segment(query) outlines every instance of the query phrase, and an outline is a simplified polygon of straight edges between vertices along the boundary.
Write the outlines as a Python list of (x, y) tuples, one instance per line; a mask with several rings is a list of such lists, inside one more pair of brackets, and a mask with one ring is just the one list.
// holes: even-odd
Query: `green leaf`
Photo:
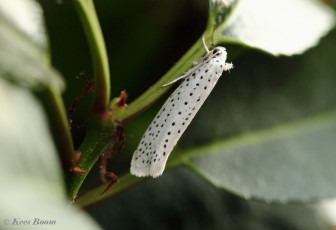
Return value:
[(41, 8), (38, 3), (32, 0), (15, 0), (11, 1), (0, 1), (0, 9), (1, 15), (26, 36), (36, 45), (38, 46), (41, 51), (48, 50), (48, 43), (44, 26), (43, 13)]
[[(2, 76), (14, 81), (23, 86), (32, 88), (36, 90), (48, 88), (59, 92), (64, 88), (64, 84), (63, 80), (56, 71), (50, 68), (47, 50), (47, 44), (43, 36), (38, 36), (38, 34), (33, 35), (31, 34), (40, 28), (27, 32), (29, 25), (34, 25), (38, 22), (41, 24), (40, 10), (32, 1), (22, 1), (22, 5), (18, 9), (4, 6), (11, 5), (11, 2), (7, 3), (4, 2), (1, 4), (3, 8), (0, 12), (0, 61), (0, 72)], [(9, 16), (14, 14), (22, 11), (22, 15), (31, 15), (26, 18), (40, 19), (40, 20), (25, 21), (25, 28), (16, 20)], [(4, 11), (7, 9), (15, 10), (13, 12)], [(36, 9), (35, 11), (30, 12), (31, 8)], [(37, 14), (36, 18), (32, 15), (35, 13)], [(25, 6), (30, 6), (26, 8)]]
[[(76, 228), (85, 229), (100, 229), (90, 218), (80, 211), (70, 206), (67, 200), (58, 154), (71, 156), (73, 150), (60, 93), (65, 84), (58, 73), (50, 66), (46, 43), (43, 37), (39, 37), (35, 29), (31, 31), (28, 29), (42, 23), (41, 10), (33, 1), (28, 0), (20, 1), (11, 1), (1, 2), (0, 19), (0, 100), (1, 109), (0, 118), (0, 180), (2, 187), (0, 194), (0, 205), (2, 210), (0, 214), (1, 224), (1, 229), (45, 229), (50, 226), (54, 229)], [(27, 21), (18, 21), (12, 16), (19, 12), (19, 16)], [(58, 138), (53, 139), (50, 131), (50, 127)], [(57, 148), (64, 150), (57, 152), (53, 140), (58, 144)], [(47, 225), (41, 225), (41, 221), (50, 223)], [(19, 221), (26, 222), (24, 227)], [(46, 102), (42, 108), (41, 101)], [(47, 119), (46, 111), (50, 113)], [(37, 20), (28, 20), (33, 18)]]
[(336, 166), (334, 168), (336, 143), (336, 111), (329, 114), (309, 119), (295, 123), (288, 124), (260, 132), (245, 135), (234, 139), (212, 144), (204, 148), (189, 153), (188, 161), (190, 161), (190, 166), (218, 188), (225, 188), (246, 198), (260, 199), (268, 201), (286, 202), (291, 201), (305, 201), (317, 199), (334, 197), (336, 189)]
[[(336, 34), (334, 30), (320, 45), (300, 57), (282, 58), (273, 59), (268, 56), (256, 53), (248, 55), (239, 62), (235, 63), (237, 67), (230, 74), (229, 78), (221, 79), (214, 91), (202, 108), (180, 141), (180, 149), (203, 144), (204, 148), (191, 150), (177, 157), (167, 164), (178, 165), (184, 161), (211, 183), (221, 188), (227, 189), (242, 196), (276, 202), (318, 200), (336, 195), (335, 182), (335, 144), (336, 127), (334, 111), (336, 107), (336, 96), (334, 88), (336, 79), (335, 74), (334, 55), (336, 51), (334, 44)], [(209, 144), (212, 140), (217, 140), (216, 144)]]
[[(55, 221), (55, 224), (51, 224), (53, 229), (63, 229), (76, 227), (82, 229), (100, 229), (95, 223), (83, 213), (69, 206), (69, 204), (66, 200), (65, 192), (59, 160), (51, 137), (43, 109), (29, 89), (18, 86), (0, 77), (0, 102), (2, 111), (0, 114), (0, 126), (2, 131), (0, 133), (0, 181), (2, 185), (0, 196), (0, 204), (2, 211), (0, 215), (2, 229), (22, 229), (23, 226), (14, 226), (15, 219), (31, 221), (29, 226), (24, 226), (32, 229), (46, 229), (45, 225), (33, 225), (35, 218), (46, 221)], [(9, 225), (5, 225), (5, 220), (9, 221)]]
[[(10, 1), (2, 2), (1, 6), (3, 7), (0, 13), (0, 77), (8, 80), (18, 85), (28, 88), (32, 91), (34, 91), (43, 103), (49, 118), (49, 122), (59, 155), (66, 169), (73, 158), (73, 147), (66, 114), (61, 96), (61, 92), (64, 87), (64, 81), (57, 71), (50, 65), (49, 58), (48, 45), (43, 35), (38, 35), (43, 31), (42, 14), (41, 10), (37, 4), (31, 0), (28, 1), (16, 0), (19, 5), (16, 8), (14, 2)], [(24, 22), (16, 15), (22, 15)]]
[[(180, 226), (188, 226), (181, 229), (212, 229), (216, 230), (223, 229), (248, 230), (322, 230), (330, 230), (330, 226), (335, 222), (326, 219), (334, 213), (333, 209), (327, 210), (321, 205), (313, 205), (291, 204), (285, 205), (269, 204), (261, 202), (248, 201), (214, 188), (201, 178), (186, 169), (181, 168), (172, 170), (166, 173), (158, 179), (150, 179), (143, 183), (119, 195), (113, 199), (107, 200), (102, 203), (89, 208), (88, 211), (106, 230), (113, 224), (113, 230), (129, 230), (138, 229), (138, 226), (143, 226), (142, 229), (176, 229), (176, 222)], [(331, 203), (330, 206), (334, 207), (336, 203)], [(108, 215), (104, 215), (107, 211)]]
[[(290, 55), (302, 53), (309, 48), (318, 44), (319, 39), (325, 35), (335, 24), (335, 13), (320, 1), (312, 0), (285, 0), (281, 1), (273, 0), (265, 0), (261, 1), (255, 0), (241, 0), (232, 6), (229, 15), (225, 7), (228, 3), (234, 1), (226, 1), (210, 0), (210, 15), (217, 20), (217, 27), (215, 33), (215, 39), (216, 43), (236, 43), (265, 51), (273, 55)], [(222, 9), (220, 12), (217, 8)]]

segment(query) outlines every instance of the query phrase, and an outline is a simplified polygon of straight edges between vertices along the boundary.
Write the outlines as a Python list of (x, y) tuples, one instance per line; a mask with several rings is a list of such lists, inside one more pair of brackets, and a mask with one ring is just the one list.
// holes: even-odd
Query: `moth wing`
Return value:
[(187, 71), (183, 76), (185, 79), (175, 91), (171, 95), (164, 104), (146, 131), (140, 142), (140, 143), (133, 156), (131, 164), (131, 173), (137, 176), (151, 176), (156, 177), (161, 175), (164, 170), (168, 157), (173, 148), (212, 90), (223, 71), (223, 66), (226, 60), (217, 59), (214, 55), (210, 55), (201, 62)]
[(191, 71), (189, 75), (171, 95), (165, 103), (159, 113), (159, 118), (155, 120), (159, 127), (163, 126), (159, 134), (154, 141), (155, 143), (156, 151), (151, 163), (149, 175), (155, 177), (159, 176), (163, 173), (168, 157), (182, 135), (214, 87), (223, 70), (220, 66), (221, 64), (213, 60), (211, 60), (208, 68), (205, 64), (195, 70)]

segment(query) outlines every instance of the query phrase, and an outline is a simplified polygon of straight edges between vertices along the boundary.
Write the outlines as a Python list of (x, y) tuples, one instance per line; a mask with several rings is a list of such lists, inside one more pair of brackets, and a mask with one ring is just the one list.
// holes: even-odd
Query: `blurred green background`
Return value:
[[(184, 149), (217, 140), (270, 127), (330, 110), (336, 106), (335, 49), (336, 34), (334, 30), (316, 47), (299, 56), (277, 58), (260, 52), (233, 45), (227, 46), (229, 62), (233, 61), (236, 68), (226, 77), (221, 79), (212, 93), (179, 142), (178, 149)], [(225, 191), (216, 189), (184, 167), (166, 171), (160, 179), (151, 179), (115, 197), (88, 209), (89, 213), (106, 229), (306, 229), (328, 229), (332, 223), (313, 205), (276, 205), (247, 201)], [(116, 97), (124, 88), (128, 93), (128, 102), (132, 101), (160, 78), (191, 46), (202, 34), (206, 26), (208, 2), (204, 0), (162, 1), (149, 0), (143, 1), (110, 1), (96, 0), (95, 4), (107, 47), (111, 73), (111, 96)], [(85, 86), (84, 81), (77, 78), (79, 72), (83, 72), (92, 79), (92, 67), (86, 39), (72, 4), (68, 1), (55, 1), (39, 0), (45, 12), (46, 24), (49, 35), (53, 63), (66, 79), (67, 87), (63, 96), (67, 108)], [(169, 93), (149, 109), (125, 127), (126, 148), (114, 158), (109, 161), (108, 170), (120, 175), (128, 171), (132, 154), (141, 136)], [(90, 99), (87, 95), (76, 107), (72, 132), (77, 147), (85, 135)], [(94, 167), (80, 192), (82, 193), (101, 184), (98, 173), (98, 167)]]

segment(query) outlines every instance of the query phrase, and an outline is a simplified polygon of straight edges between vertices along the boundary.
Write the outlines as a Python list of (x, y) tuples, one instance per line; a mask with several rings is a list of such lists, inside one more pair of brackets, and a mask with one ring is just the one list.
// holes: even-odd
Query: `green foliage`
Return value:
[[(178, 61), (165, 59), (170, 49), (168, 36), (174, 17), (165, 17), (164, 12), (177, 13), (186, 10), (169, 10), (173, 3), (166, 3), (166, 12), (152, 3), (148, 9), (139, 3), (96, 1), (97, 13), (91, 0), (66, 1), (61, 4), (39, 0), (45, 14), (52, 55), (51, 59), (40, 7), (34, 1), (23, 7), (28, 15), (38, 14), (37, 20), (27, 21), (39, 29), (32, 30), (15, 22), (20, 19), (5, 6), (0, 12), (0, 126), (2, 131), (0, 135), (1, 180), (3, 187), (0, 199), (2, 220), (18, 217), (57, 219), (56, 229), (72, 226), (82, 229), (100, 229), (95, 223), (77, 209), (68, 207), (67, 200), (75, 199), (77, 207), (87, 207), (111, 197), (116, 204), (113, 210), (132, 208), (135, 221), (148, 229), (156, 227), (163, 229), (177, 227), (161, 223), (167, 220), (161, 214), (146, 210), (145, 214), (139, 214), (144, 203), (155, 210), (156, 203), (168, 205), (172, 199), (179, 200), (178, 195), (165, 197), (166, 192), (180, 191), (190, 201), (195, 200), (201, 204), (172, 205), (171, 212), (181, 216), (184, 210), (209, 209), (216, 213), (211, 227), (187, 214), (181, 219), (183, 229), (212, 228), (258, 229), (272, 218), (264, 211), (268, 205), (243, 201), (237, 197), (278, 203), (318, 201), (336, 196), (335, 166), (336, 109), (334, 47), (335, 31), (331, 32), (317, 47), (313, 48), (334, 25), (334, 11), (319, 1), (308, 0), (282, 1), (227, 1), (209, 0), (208, 20), (202, 22), (206, 29), (204, 33), (208, 45), (212, 40), (212, 31), (215, 45), (224, 45), (228, 51), (228, 59), (236, 65), (227, 78), (221, 80), (172, 153), (163, 176), (155, 180), (134, 177), (128, 173), (130, 158), (140, 137), (161, 103), (160, 99), (170, 88), (160, 86), (178, 77), (192, 66), (193, 62), (204, 54), (200, 37)], [(126, 140), (124, 150), (111, 160), (109, 170), (117, 174), (120, 180), (102, 197), (106, 185), (89, 185), (99, 177), (87, 175), (97, 172), (95, 165), (106, 148), (114, 140), (117, 125), (124, 125)], [(84, 69), (89, 77), (92, 72), (95, 91), (92, 101), (84, 99), (88, 106), (79, 103), (74, 120), (72, 138), (66, 117), (66, 106), (84, 88), (71, 78)], [(228, 199), (236, 200), (231, 208), (238, 210), (245, 222), (237, 226), (237, 221), (220, 219), (224, 212), (223, 207), (229, 207)], [(295, 208), (284, 205), (282, 210), (269, 205), (278, 219), (275, 224), (281, 229), (292, 229), (277, 224), (297, 212)], [(128, 106), (116, 107), (120, 90), (126, 87), (129, 95)], [(116, 229), (132, 229), (139, 227), (135, 224), (112, 223)], [(128, 14), (134, 16), (130, 18), (131, 31), (119, 21)], [(85, 119), (90, 124), (85, 131), (74, 128)], [(300, 206), (311, 217), (315, 216), (314, 207)], [(308, 227), (297, 219), (289, 221), (291, 226)], [(308, 225), (312, 230), (326, 225), (322, 219), (320, 224)], [(134, 33), (125, 46), (122, 42), (127, 33)], [(103, 213), (98, 209), (91, 214), (98, 220)], [(160, 32), (145, 27), (151, 21)], [(116, 222), (126, 214), (120, 213), (111, 218)], [(166, 43), (166, 53), (156, 47)], [(116, 21), (114, 30), (108, 27), (111, 20)], [(63, 100), (60, 96), (66, 83), (67, 88)], [(74, 173), (74, 167), (84, 170), (82, 174)], [(191, 171), (183, 169), (169, 170), (186, 165)], [(214, 196), (210, 199), (203, 199), (209, 192)], [(241, 207), (248, 207), (249, 211), (243, 213)], [(223, 206), (216, 203), (224, 197)], [(64, 79), (50, 62), (62, 72)], [(63, 15), (69, 25), (62, 22)], [(258, 215), (264, 216), (258, 223)], [(274, 57), (285, 54), (289, 57)], [(158, 80), (157, 74), (164, 75)], [(134, 198), (135, 194), (139, 194), (139, 199)], [(92, 59), (87, 59), (89, 51)], [(147, 79), (151, 74), (155, 79)], [(84, 35), (88, 46), (82, 39)], [(80, 158), (74, 158), (80, 152)], [(176, 24), (183, 24), (179, 19)], [(152, 108), (143, 112), (155, 103)]]
[[(60, 99), (60, 92), (64, 83), (59, 75), (48, 63), (45, 58), (45, 43), (38, 45), (28, 36), (3, 17), (0, 17), (0, 57), (1, 61), (0, 86), (0, 103), (1, 107), (0, 124), (1, 129), (0, 138), (0, 180), (3, 186), (0, 193), (1, 213), (1, 229), (24, 229), (20, 221), (26, 222), (26, 228), (46, 229), (45, 225), (37, 224), (41, 221), (51, 223), (49, 226), (61, 229), (70, 226), (77, 226), (82, 229), (101, 229), (83, 213), (73, 208), (69, 208), (66, 196), (59, 158), (48, 125), (48, 121), (45, 110), (38, 95), (49, 95), (49, 103), (54, 103)], [(53, 104), (58, 112), (58, 119), (62, 124), (62, 113), (63, 109), (62, 104)], [(35, 7), (30, 1), (22, 5), (28, 8), (31, 4)], [(68, 128), (61, 134), (66, 137)], [(64, 145), (67, 142), (63, 140)]]

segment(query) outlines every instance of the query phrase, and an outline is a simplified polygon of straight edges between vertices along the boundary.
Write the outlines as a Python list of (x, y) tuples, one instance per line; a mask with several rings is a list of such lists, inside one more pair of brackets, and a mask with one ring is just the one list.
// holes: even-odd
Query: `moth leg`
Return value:
[(193, 63), (194, 65), (194, 67), (192, 68), (187, 72), (181, 76), (168, 83), (162, 85), (162, 87), (164, 87), (172, 84), (176, 82), (189, 76), (194, 70), (198, 68), (207, 57), (211, 54), (212, 54), (212, 51), (209, 51), (208, 46), (207, 48), (205, 41), (205, 37), (203, 33), (202, 40), (203, 46), (207, 54), (203, 57)]
[(205, 36), (203, 33), (202, 40), (203, 46), (207, 54), (211, 54), (211, 50), (210, 52), (207, 46), (206, 45), (205, 40)]
[(172, 84), (182, 79), (187, 77), (188, 76), (190, 75), (188, 74), (189, 75), (185, 74), (183, 75), (168, 83), (162, 85), (162, 87), (164, 87)]

